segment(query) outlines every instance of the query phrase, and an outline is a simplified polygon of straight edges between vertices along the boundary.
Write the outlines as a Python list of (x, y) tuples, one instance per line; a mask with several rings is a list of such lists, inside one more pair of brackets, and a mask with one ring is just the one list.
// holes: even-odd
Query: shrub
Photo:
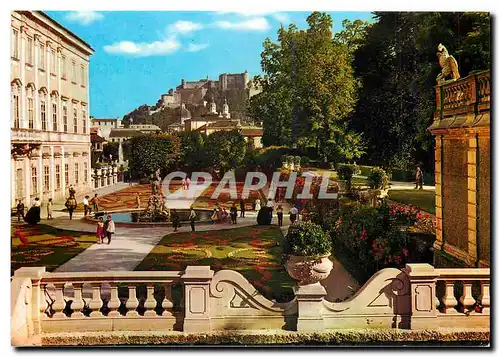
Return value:
[(301, 157), (299, 156), (293, 156), (293, 163), (296, 165), (300, 165), (301, 161)]
[(305, 166), (309, 166), (311, 164), (311, 160), (306, 156), (302, 156), (301, 159), (302, 165)]
[(378, 167), (374, 167), (371, 171), (367, 178), (367, 181), (370, 188), (375, 189), (384, 189), (387, 187), (389, 180), (387, 175), (385, 171), (382, 169)]
[(364, 176), (368, 176), (370, 173), (373, 167), (374, 166), (359, 165), (360, 175)]
[(347, 190), (350, 190), (352, 177), (354, 173), (354, 166), (349, 164), (339, 164), (337, 168), (338, 178), (346, 182)]
[(283, 249), (284, 254), (288, 255), (307, 256), (317, 257), (328, 254), (332, 252), (332, 247), (331, 240), (328, 234), (324, 231), (322, 227), (312, 222), (301, 222), (290, 226), (288, 233), (285, 239), (285, 243)]

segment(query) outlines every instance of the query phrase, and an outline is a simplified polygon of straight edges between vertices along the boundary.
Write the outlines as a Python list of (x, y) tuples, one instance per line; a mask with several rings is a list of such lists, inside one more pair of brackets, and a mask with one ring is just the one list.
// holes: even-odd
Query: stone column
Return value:
[(97, 184), (96, 188), (100, 188), (101, 186), (101, 171), (103, 170), (99, 169), (96, 169), (96, 174), (95, 174), (96, 176)]
[(40, 282), (45, 272), (45, 267), (22, 267), (14, 272), (14, 278), (30, 278), (32, 281), (32, 302), (31, 300), (32, 309), (33, 333), (36, 334), (41, 334), (41, 303), (45, 301), (44, 293), (40, 287)]
[(187, 333), (210, 332), (210, 305), (209, 290), (211, 281), (213, 277), (214, 273), (210, 268), (210, 266), (188, 266), (181, 278), (184, 285), (185, 313), (183, 331)]
[(299, 286), (294, 286), (294, 291), (298, 306), (297, 331), (303, 332), (312, 331), (321, 331), (324, 327), (324, 322), (322, 314), (323, 308), (323, 299), (327, 294), (325, 289), (318, 281), (318, 283)]
[(436, 283), (438, 275), (433, 266), (429, 264), (406, 264), (406, 267), (402, 270), (409, 278), (410, 283), (411, 313), (410, 329), (421, 329), (428, 328), (433, 325), (433, 321), (437, 318), (437, 307), (439, 304), (436, 294)]
[(53, 199), (54, 199), (55, 183), (56, 185), (55, 178), (55, 169), (54, 152), (54, 148), (51, 144), (50, 148), (49, 169), (49, 181), (50, 179), (49, 184), (50, 184), (49, 189), (49, 197)]
[(30, 158), (28, 157), (24, 160), (23, 164), (24, 176), (24, 188), (25, 198), (23, 202), (25, 206), (26, 207), (29, 202), (31, 194), (31, 173)]
[(468, 158), (467, 162), (468, 166), (468, 245), (468, 251), (469, 266), (474, 266), (478, 259), (477, 252), (477, 235), (478, 229), (477, 225), (478, 221), (478, 214), (477, 193), (478, 183), (477, 170), (478, 142), (477, 133), (473, 138), (469, 138)]
[(21, 49), (19, 55), (19, 62), (20, 78), (22, 85), (20, 89), (19, 107), (19, 128), (28, 128), (27, 109), (26, 81), (25, 77), (26, 65), (26, 58), (27, 34), (28, 28), (23, 25), (20, 29), (19, 37), (21, 45)]
[(61, 189), (63, 199), (66, 186), (66, 181), (65, 166), (66, 162), (65, 153), (65, 149), (64, 145), (61, 145), (61, 167), (60, 171), (61, 179)]
[(442, 248), (444, 242), (443, 235), (443, 195), (442, 172), (442, 162), (443, 146), (442, 135), (436, 135), (435, 160), (435, 193), (436, 215), (436, 239), (434, 244), (434, 248), (438, 250)]

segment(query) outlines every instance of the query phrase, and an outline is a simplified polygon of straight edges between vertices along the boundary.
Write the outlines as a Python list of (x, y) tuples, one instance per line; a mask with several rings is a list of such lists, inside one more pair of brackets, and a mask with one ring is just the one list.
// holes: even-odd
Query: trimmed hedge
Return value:
[(489, 329), (448, 329), (426, 330), (376, 329), (343, 329), (341, 330), (326, 330), (315, 333), (305, 333), (279, 330), (257, 331), (233, 331), (213, 333), (187, 334), (178, 331), (164, 332), (119, 332), (68, 333), (46, 334), (42, 335), (42, 346), (84, 346), (115, 345), (248, 345), (339, 345), (391, 345), (402, 346), (402, 342), (406, 345), (419, 345), (423, 346), (434, 345), (489, 345), (491, 336)]

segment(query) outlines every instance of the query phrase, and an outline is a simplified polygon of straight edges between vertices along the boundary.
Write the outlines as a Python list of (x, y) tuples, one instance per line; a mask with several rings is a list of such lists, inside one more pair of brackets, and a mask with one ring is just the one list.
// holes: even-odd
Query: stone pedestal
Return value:
[(297, 300), (298, 306), (297, 331), (301, 332), (322, 330), (324, 327), (324, 323), (322, 314), (323, 310), (323, 302), (324, 298), (327, 294), (325, 288), (319, 283), (299, 286), (300, 285), (294, 287), (294, 292)]
[(183, 331), (186, 333), (210, 332), (210, 310), (209, 289), (214, 273), (210, 268), (210, 266), (188, 266), (181, 278), (184, 285), (185, 295), (185, 313)]

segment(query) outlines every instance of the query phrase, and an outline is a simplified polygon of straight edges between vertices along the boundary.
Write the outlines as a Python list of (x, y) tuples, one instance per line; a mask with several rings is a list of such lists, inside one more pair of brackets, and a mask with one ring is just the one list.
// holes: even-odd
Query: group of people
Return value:
[(113, 220), (112, 219), (111, 215), (106, 216), (106, 220), (105, 222), (102, 216), (100, 216), (98, 221), (96, 234), (98, 239), (98, 244), (100, 244), (104, 243), (104, 238), (108, 238), (108, 245), (110, 244), (112, 236), (115, 232), (115, 224)]

